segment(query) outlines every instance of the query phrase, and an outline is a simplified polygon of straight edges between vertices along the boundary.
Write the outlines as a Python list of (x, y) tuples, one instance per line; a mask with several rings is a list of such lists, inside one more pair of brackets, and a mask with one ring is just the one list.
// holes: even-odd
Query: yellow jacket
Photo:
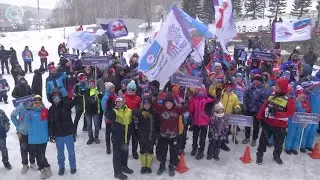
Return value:
[(240, 108), (240, 107), (237, 95), (233, 92), (229, 93), (223, 92), (222, 95), (221, 99), (221, 103), (223, 104), (225, 110), (225, 114), (232, 114), (236, 108)]
[(129, 126), (132, 122), (132, 110), (126, 107), (122, 109), (114, 109), (114, 111), (116, 115), (116, 119), (115, 121), (120, 124), (124, 126), (125, 126), (125, 142), (127, 145), (128, 141), (128, 130)]

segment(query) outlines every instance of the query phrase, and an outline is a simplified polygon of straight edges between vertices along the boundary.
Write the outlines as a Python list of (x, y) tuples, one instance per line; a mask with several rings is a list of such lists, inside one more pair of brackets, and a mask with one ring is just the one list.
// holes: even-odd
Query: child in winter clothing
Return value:
[(157, 117), (156, 113), (152, 108), (152, 100), (151, 96), (146, 96), (144, 97), (143, 98), (143, 106), (141, 110), (134, 110), (133, 113), (133, 119), (135, 123), (135, 129), (138, 130), (139, 136), (138, 134), (139, 139), (140, 149), (140, 157), (142, 169), (141, 170), (141, 174), (148, 174), (152, 172), (151, 168), (152, 166), (153, 154), (154, 138), (156, 126), (158, 125)]
[(243, 110), (243, 101), (244, 95), (246, 88), (245, 84), (243, 80), (244, 76), (240, 73), (237, 73), (236, 75), (236, 79), (235, 86), (233, 90), (233, 91), (237, 96), (242, 110)]
[(156, 103), (153, 106), (155, 109), (159, 114), (159, 124), (160, 122), (159, 129), (160, 137), (158, 141), (159, 149), (160, 147), (161, 157), (161, 161), (159, 169), (157, 173), (159, 175), (161, 175), (165, 170), (166, 169), (165, 164), (168, 150), (168, 146), (170, 146), (170, 154), (169, 175), (174, 177), (175, 173), (175, 168), (178, 163), (179, 159), (178, 158), (178, 149), (177, 144), (179, 129), (179, 115), (181, 115), (187, 110), (186, 107), (177, 107), (175, 106), (174, 97), (170, 94), (168, 94), (164, 101), (164, 105), (160, 105)]
[(125, 104), (125, 100), (123, 98), (119, 97), (118, 97), (115, 102), (115, 108), (108, 111), (107, 116), (108, 114), (108, 119), (112, 120), (113, 124), (112, 132), (113, 154), (113, 159), (114, 177), (121, 180), (126, 180), (127, 176), (122, 173), (131, 174), (134, 172), (132, 169), (128, 168), (128, 147), (130, 134), (132, 133), (132, 110), (128, 108)]
[(45, 156), (46, 149), (48, 140), (49, 140), (48, 129), (48, 109), (44, 106), (42, 101), (42, 97), (38, 95), (35, 95), (33, 99), (33, 104), (31, 109), (26, 112), (24, 116), (24, 120), (26, 124), (28, 127), (28, 142), (30, 149), (29, 148), (30, 152), (31, 153), (35, 154), (37, 162), (39, 169), (41, 172), (40, 178), (43, 179), (50, 178), (52, 175), (50, 165), (47, 160)]
[[(95, 80), (90, 78), (89, 83), (89, 88), (85, 91), (84, 91), (82, 95), (84, 96), (84, 109), (87, 123), (87, 127), (89, 139), (87, 142), (88, 146), (94, 142), (97, 144), (101, 143), (100, 142), (99, 137), (99, 132), (101, 127), (100, 124), (100, 114), (101, 108), (100, 99), (102, 98), (102, 94), (98, 91), (95, 85)], [(94, 127), (95, 129), (94, 134), (92, 128), (92, 123), (94, 123)]]
[(43, 68), (41, 68), (36, 70), (35, 69), (34, 74), (31, 88), (33, 93), (34, 94), (42, 96), (42, 92), (43, 88), (42, 83), (42, 76), (45, 72), (45, 69)]
[(0, 109), (0, 150), (2, 154), (2, 161), (5, 168), (9, 170), (12, 169), (11, 164), (9, 162), (8, 151), (6, 146), (6, 142), (7, 132), (9, 131), (10, 127), (10, 125), (9, 120), (4, 111)]
[(221, 146), (221, 145), (226, 139), (229, 130), (227, 121), (224, 118), (224, 110), (223, 105), (220, 101), (219, 103), (215, 104), (213, 108), (213, 113), (212, 111), (210, 116), (209, 131), (209, 141), (210, 143), (208, 149), (208, 154), (207, 159), (210, 160), (213, 158), (217, 161), (219, 161), (219, 154)]
[(19, 77), (18, 79), (18, 83), (15, 87), (12, 92), (12, 97), (15, 98), (19, 98), (24, 97), (30, 95), (32, 95), (32, 91), (29, 85), (28, 84), (28, 83), (24, 77)]
[(106, 152), (107, 154), (111, 154), (111, 138), (112, 126), (112, 122), (109, 118), (108, 120), (108, 115), (107, 113), (114, 108), (115, 104), (116, 97), (115, 92), (115, 86), (114, 84), (110, 82), (106, 82), (105, 85), (105, 92), (103, 97), (101, 101), (101, 106), (104, 113), (105, 118), (106, 130), (105, 136), (106, 144)]
[[(28, 162), (30, 162), (30, 168), (35, 171), (38, 171), (38, 167), (35, 163), (35, 158), (34, 154), (30, 152), (30, 148), (28, 142), (28, 129), (25, 121), (24, 120), (25, 115), (26, 111), (32, 107), (32, 103), (25, 102), (20, 104), (15, 108), (11, 114), (11, 120), (14, 125), (16, 128), (17, 133), (20, 145), (21, 156), (22, 162), (23, 167), (21, 171), (21, 174), (26, 174), (29, 169)], [(28, 158), (28, 154), (29, 156), (29, 161)]]
[[(299, 146), (301, 134), (302, 132), (302, 124), (294, 123), (292, 119), (293, 118), (289, 118), (288, 127), (288, 131), (285, 140), (285, 152), (290, 155), (291, 153), (295, 155), (298, 155), (298, 151), (297, 151)], [(311, 112), (311, 108), (309, 102), (306, 98), (303, 88), (299, 85), (296, 88), (296, 93), (295, 91), (296, 97), (296, 111), (299, 112), (305, 112), (309, 113)]]
[[(76, 107), (75, 105), (76, 113), (74, 121), (75, 131), (75, 133), (73, 134), (77, 135), (77, 130), (79, 121), (82, 115), (85, 111), (85, 106), (84, 108), (85, 103), (84, 94), (88, 89), (88, 84), (86, 75), (83, 73), (79, 73), (77, 77), (77, 78), (79, 82), (74, 86), (73, 91), (74, 99), (76, 99)], [(84, 115), (84, 120), (83, 131), (87, 131), (87, 125), (86, 118)]]
[[(311, 113), (313, 113), (320, 114), (320, 92), (319, 94), (320, 88), (320, 83), (318, 82), (311, 82), (306, 84), (308, 84), (306, 87), (302, 82), (302, 86), (305, 87), (306, 95), (308, 100), (309, 100), (311, 108)], [(313, 145), (317, 132), (317, 125), (315, 124), (308, 124), (304, 131), (304, 133), (301, 144), (301, 148), (300, 151), (304, 153), (306, 152), (306, 149), (310, 151), (313, 151)]]
[(64, 163), (65, 162), (64, 147), (66, 145), (68, 152), (71, 171), (71, 175), (76, 173), (76, 162), (74, 146), (75, 139), (74, 135), (74, 126), (71, 115), (71, 110), (76, 103), (74, 102), (77, 100), (72, 100), (66, 99), (62, 100), (62, 96), (59, 90), (57, 88), (52, 94), (49, 98), (52, 105), (49, 109), (49, 119), (48, 117), (49, 125), (49, 135), (51, 143), (56, 143), (57, 150), (57, 154), (59, 169), (58, 173), (60, 176), (64, 175), (65, 168)]
[(9, 84), (8, 85), (6, 78), (5, 80), (1, 74), (0, 75), (0, 102), (5, 102), (3, 103), (8, 104), (8, 100), (7, 102), (8, 98), (7, 93), (10, 89)]
[[(125, 102), (129, 109), (134, 110), (140, 109), (141, 99), (138, 95), (136, 95), (137, 86), (135, 82), (135, 81), (132, 80), (127, 86), (127, 90), (124, 96)], [(137, 150), (138, 146), (138, 140), (136, 136), (134, 136), (138, 133), (134, 132), (132, 135), (132, 154), (135, 160), (136, 159), (140, 158), (138, 156)]]
[[(191, 155), (194, 156), (198, 152), (196, 159), (199, 160), (203, 158), (204, 154), (205, 142), (207, 134), (208, 127), (209, 121), (209, 116), (205, 114), (205, 108), (206, 104), (212, 102), (212, 98), (211, 100), (207, 95), (207, 92), (205, 86), (204, 88), (204, 84), (201, 88), (196, 89), (196, 93), (194, 97), (193, 96), (189, 102), (189, 111), (192, 115), (193, 123), (193, 142)], [(200, 147), (198, 150), (198, 137), (199, 139), (199, 143)]]

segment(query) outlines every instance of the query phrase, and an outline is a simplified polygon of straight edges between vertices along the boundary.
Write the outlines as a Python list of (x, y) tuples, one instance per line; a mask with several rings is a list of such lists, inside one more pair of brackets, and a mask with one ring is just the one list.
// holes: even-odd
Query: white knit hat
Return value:
[(107, 91), (108, 89), (109, 91), (116, 86), (114, 84), (110, 82), (107, 82), (104, 84)]
[(220, 102), (214, 105), (214, 116), (219, 117), (223, 117), (224, 116), (224, 112), (220, 113), (217, 113), (217, 111), (222, 110), (224, 110), (223, 104)]

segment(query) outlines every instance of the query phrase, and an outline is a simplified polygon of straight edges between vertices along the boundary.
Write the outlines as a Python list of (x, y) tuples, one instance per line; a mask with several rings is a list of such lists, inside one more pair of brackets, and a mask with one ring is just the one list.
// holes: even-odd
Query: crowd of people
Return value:
[[(103, 53), (114, 61), (106, 68), (102, 69), (82, 65), (81, 59), (67, 59), (62, 56), (68, 51), (64, 45), (60, 44), (58, 52), (61, 57), (58, 65), (51, 63), (47, 64), (48, 53), (43, 46), (38, 54), (41, 62), (41, 67), (35, 71), (31, 88), (24, 77), (27, 72), (32, 72), (31, 64), (33, 60), (33, 56), (27, 45), (22, 54), (25, 65), (24, 71), (19, 64), (13, 47), (7, 52), (2, 45), (0, 52), (1, 64), (6, 65), (9, 58), (12, 65), (11, 71), (15, 84), (12, 94), (13, 99), (34, 95), (32, 101), (19, 104), (9, 116), (16, 129), (19, 139), (22, 163), (21, 174), (26, 174), (29, 169), (40, 171), (41, 180), (52, 176), (50, 165), (46, 158), (47, 142), (56, 143), (59, 170), (58, 174), (62, 176), (65, 172), (65, 162), (64, 148), (66, 145), (70, 163), (71, 174), (75, 174), (77, 170), (75, 148), (74, 144), (77, 138), (79, 121), (84, 113), (82, 130), (88, 132), (88, 145), (101, 143), (100, 131), (104, 121), (106, 129), (105, 134), (106, 154), (113, 154), (114, 177), (122, 180), (128, 178), (126, 174), (132, 174), (133, 170), (128, 167), (129, 142), (131, 141), (132, 158), (141, 160), (141, 174), (152, 173), (153, 156), (155, 148), (156, 159), (161, 163), (156, 174), (161, 175), (166, 171), (167, 154), (169, 149), (170, 158), (168, 167), (169, 175), (174, 177), (180, 154), (185, 154), (187, 131), (192, 131), (192, 148), (191, 155), (200, 160), (204, 158), (207, 137), (208, 138), (206, 159), (219, 161), (220, 150), (231, 151), (228, 146), (230, 133), (233, 141), (238, 144), (237, 134), (239, 127), (232, 132), (225, 116), (229, 114), (252, 116), (254, 119), (252, 127), (245, 127), (245, 138), (241, 143), (255, 147), (261, 130), (260, 138), (258, 143), (256, 163), (261, 165), (268, 146), (274, 146), (273, 157), (276, 163), (283, 164), (281, 156), (284, 145), (286, 153), (296, 155), (300, 152), (312, 151), (318, 125), (308, 124), (305, 128), (300, 149), (298, 149), (302, 130), (301, 126), (292, 121), (294, 112), (320, 113), (319, 99), (320, 79), (320, 70), (312, 77), (312, 68), (317, 59), (312, 47), (304, 57), (304, 63), (299, 58), (299, 48), (296, 48), (288, 60), (284, 60), (279, 49), (272, 51), (276, 57), (273, 61), (249, 57), (247, 49), (241, 48), (232, 61), (226, 63), (225, 58), (231, 59), (230, 55), (223, 53), (218, 47), (212, 52), (206, 50), (202, 64), (192, 64), (191, 76), (203, 76), (203, 86), (198, 88), (189, 88), (176, 85), (168, 82), (162, 90), (158, 81), (149, 81), (145, 75), (137, 71), (139, 55), (135, 53), (128, 62), (121, 53)], [(6, 134), (10, 128), (10, 121), (6, 113), (0, 110), (0, 147), (3, 163), (7, 169), (11, 169), (6, 146)], [(0, 75), (0, 102), (8, 103), (7, 91), (11, 90), (6, 80)], [(51, 103), (51, 107), (44, 107), (42, 77), (46, 71), (50, 72), (45, 85), (46, 98)], [(189, 55), (182, 67), (187, 63), (193, 62)], [(264, 51), (258, 44), (253, 51)], [(75, 108), (75, 115), (72, 119), (72, 108)]]

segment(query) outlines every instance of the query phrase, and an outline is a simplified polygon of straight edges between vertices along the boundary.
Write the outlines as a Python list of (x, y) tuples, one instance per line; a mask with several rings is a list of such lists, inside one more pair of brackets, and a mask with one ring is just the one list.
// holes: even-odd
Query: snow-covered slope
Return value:
[[(134, 180), (147, 180), (151, 179), (158, 180), (165, 180), (169, 179), (186, 180), (192, 179), (203, 180), (221, 179), (228, 180), (276, 180), (289, 179), (293, 180), (312, 179), (318, 179), (319, 175), (319, 171), (320, 161), (311, 159), (307, 154), (300, 154), (298, 156), (282, 154), (284, 165), (280, 166), (274, 163), (272, 157), (272, 152), (273, 148), (268, 148), (264, 158), (264, 163), (261, 167), (255, 164), (255, 159), (256, 147), (251, 149), (251, 154), (254, 161), (250, 164), (245, 165), (238, 159), (242, 155), (245, 148), (242, 144), (236, 145), (235, 150), (231, 144), (228, 145), (232, 148), (231, 152), (221, 152), (220, 158), (219, 162), (206, 160), (206, 158), (200, 161), (190, 156), (192, 133), (188, 132), (189, 139), (186, 148), (186, 163), (190, 170), (184, 174), (178, 174), (173, 178), (169, 178), (167, 171), (161, 176), (157, 176), (155, 173), (159, 166), (159, 162), (154, 159), (153, 168), (153, 173), (150, 175), (140, 175), (140, 162), (132, 158), (130, 152), (129, 161), (129, 167), (135, 171), (134, 175), (129, 175), (129, 179)], [(67, 172), (65, 176), (61, 177), (57, 175), (58, 169), (55, 144), (48, 143), (46, 155), (53, 171), (53, 180), (77, 180), (98, 179), (113, 179), (112, 155), (106, 155), (105, 151), (104, 136), (105, 129), (101, 129), (100, 138), (103, 142), (98, 145), (94, 144), (90, 146), (86, 145), (87, 138), (87, 133), (81, 131), (82, 119), (78, 129), (79, 134), (76, 144), (76, 154), (78, 171), (76, 175), (71, 175), (66, 153), (66, 168)], [(7, 49), (11, 46), (17, 50), (19, 60), (22, 64), (20, 54), (26, 44), (35, 52), (35, 59), (33, 63), (34, 68), (39, 67), (40, 63), (39, 59), (36, 54), (42, 45), (46, 47), (50, 54), (49, 61), (57, 61), (57, 46), (63, 39), (63, 29), (53, 29), (40, 32), (28, 32), (6, 33), (6, 37), (0, 39), (0, 41)], [(14, 126), (12, 125), (7, 138), (7, 144), (10, 161), (13, 167), (11, 171), (6, 170), (0, 164), (0, 180), (34, 180), (39, 179), (39, 172), (34, 172), (30, 171), (25, 175), (20, 174), (21, 166), (22, 168), (18, 140)], [(11, 96), (9, 99), (10, 105), (5, 105), (0, 102), (0, 109), (4, 110), (9, 117), (13, 109)], [(14, 86), (12, 77), (8, 75), (3, 76), (8, 80), (12, 90)], [(125, 53), (128, 58), (134, 52), (141, 52), (141, 47)], [(27, 74), (26, 78), (31, 85), (33, 74)], [(244, 132), (240, 132), (237, 139), (241, 140), (244, 138)], [(43, 82), (48, 75), (49, 74), (43, 74)], [(44, 96), (45, 104), (48, 108), (50, 104), (46, 101)], [(75, 30), (73, 28), (67, 28), (67, 32)], [(319, 136), (316, 141), (320, 141)], [(7, 93), (10, 96), (11, 92)]]

